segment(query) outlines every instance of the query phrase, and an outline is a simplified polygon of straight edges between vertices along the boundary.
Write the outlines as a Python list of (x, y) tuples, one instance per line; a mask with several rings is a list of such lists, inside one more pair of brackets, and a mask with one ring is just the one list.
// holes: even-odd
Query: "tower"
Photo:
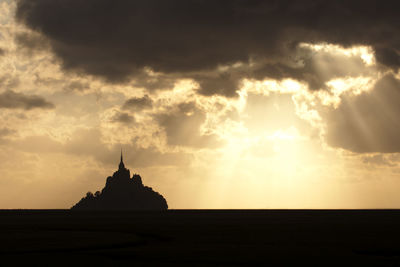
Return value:
[(125, 168), (123, 161), (122, 147), (121, 150), (121, 156), (119, 166), (119, 170), (124, 170)]

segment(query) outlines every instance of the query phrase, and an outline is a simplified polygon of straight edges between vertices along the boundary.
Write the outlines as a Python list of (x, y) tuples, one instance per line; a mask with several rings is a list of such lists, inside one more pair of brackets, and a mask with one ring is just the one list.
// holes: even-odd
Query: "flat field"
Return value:
[(292, 266), (302, 264), (322, 266), (342, 266), (346, 265), (367, 266), (400, 266), (400, 210), (170, 210), (161, 212), (105, 211), (90, 212), (62, 210), (2, 210), (0, 214), (0, 266), (13, 266), (21, 264), (31, 266), (193, 266), (256, 266), (261, 265), (282, 266)]

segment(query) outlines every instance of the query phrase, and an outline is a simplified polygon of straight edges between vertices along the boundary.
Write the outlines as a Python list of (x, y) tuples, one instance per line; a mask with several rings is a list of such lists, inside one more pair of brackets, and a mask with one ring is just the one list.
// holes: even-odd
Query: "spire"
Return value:
[(123, 160), (122, 147), (121, 150), (121, 156), (119, 166), (120, 171), (121, 169), (125, 169), (124, 162), (123, 164)]

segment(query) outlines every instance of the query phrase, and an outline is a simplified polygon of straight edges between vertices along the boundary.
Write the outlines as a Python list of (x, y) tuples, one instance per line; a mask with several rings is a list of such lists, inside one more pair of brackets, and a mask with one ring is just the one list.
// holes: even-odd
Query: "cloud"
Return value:
[(131, 84), (136, 87), (142, 87), (149, 91), (161, 90), (172, 89), (175, 85), (177, 79), (182, 78), (182, 74), (170, 74), (172, 73), (167, 74), (158, 72), (159, 73), (154, 73), (153, 71), (146, 67), (142, 70), (134, 73), (134, 79)]
[(38, 51), (40, 52), (45, 51), (49, 49), (49, 43), (47, 39), (45, 37), (38, 33), (34, 32), (20, 32), (15, 35), (15, 39), (16, 43), (17, 44), (19, 49), (27, 55), (31, 57), (33, 52)]
[(359, 95), (346, 95), (342, 97), (341, 102), (337, 109), (327, 111), (323, 115), (326, 119), (327, 124), (326, 137), (328, 144), (334, 147), (338, 147), (358, 153), (365, 153), (376, 152), (389, 153), (400, 152), (400, 80), (396, 79), (393, 75), (387, 75), (376, 83), (372, 91), (365, 92)]
[(205, 122), (206, 116), (205, 112), (199, 109), (194, 102), (188, 102), (186, 103), (182, 103), (177, 105), (174, 110), (164, 113), (155, 114), (154, 117), (158, 124), (165, 130), (168, 145), (175, 146), (198, 147), (196, 148), (209, 147), (217, 147), (221, 145), (221, 142), (215, 134), (211, 133), (201, 133), (201, 125)]
[(388, 48), (384, 47), (386, 48), (376, 48), (375, 51), (375, 55), (377, 60), (381, 63), (385, 65), (390, 67), (395, 70), (399, 68), (400, 64), (400, 52), (397, 46), (397, 49)]
[[(95, 160), (99, 163), (104, 164), (109, 166), (118, 164), (121, 145), (117, 144), (110, 145), (103, 142), (100, 130), (96, 128), (78, 128), (71, 136), (70, 138), (63, 143), (56, 140), (46, 135), (28, 136), (18, 140), (7, 141), (1, 144), (23, 151), (31, 153), (59, 153), (91, 158)], [(187, 166), (193, 159), (192, 154), (181, 152), (160, 152), (155, 146), (141, 147), (136, 141), (134, 137), (131, 143), (122, 145), (124, 156), (124, 160), (128, 166), (137, 167), (166, 166)]]
[[(135, 80), (135, 84), (151, 89), (169, 88), (178, 78), (193, 78), (200, 84), (199, 93), (206, 95), (217, 94), (234, 97), (240, 80), (245, 77), (258, 78), (272, 77), (295, 78), (307, 81), (313, 89), (320, 89), (328, 77), (348, 74), (339, 68), (331, 70), (334, 74), (322, 75), (310, 60), (299, 59), (298, 48), (300, 43), (331, 43), (347, 47), (355, 45), (373, 46), (378, 62), (392, 69), (397, 69), (400, 65), (400, 41), (398, 13), (400, 3), (395, 1), (385, 2), (376, 0), (358, 1), (330, 1), (314, 0), (298, 1), (294, 0), (278, 1), (199, 1), (173, 0), (168, 2), (156, 0), (129, 1), (93, 0), (81, 1), (19, 0), (17, 8), (17, 19), (45, 38), (42, 42), (49, 42), (51, 49), (61, 61), (64, 70), (82, 72), (103, 78), (112, 83), (122, 83)], [(157, 78), (142, 74), (148, 68), (162, 74)], [(20, 41), (33, 48), (38, 47), (28, 38), (19, 37)], [(248, 70), (233, 68), (238, 63), (244, 64)], [(227, 67), (222, 72), (219, 67)]]
[(0, 139), (4, 137), (6, 137), (14, 135), (18, 132), (17, 131), (13, 129), (11, 129), (7, 127), (2, 127), (4, 128), (0, 128)]
[(0, 94), (0, 108), (15, 109), (22, 109), (26, 110), (37, 109), (37, 108), (42, 109), (51, 109), (55, 108), (54, 104), (39, 96), (35, 95), (26, 95), (21, 93), (17, 93), (9, 90)]
[(258, 135), (262, 132), (273, 133), (278, 130), (286, 130), (292, 127), (294, 127), (299, 130), (304, 131), (309, 128), (307, 123), (296, 115), (295, 106), (291, 94), (284, 94), (272, 92), (268, 95), (264, 95), (251, 93), (248, 94), (246, 105), (242, 114), (242, 120), (244, 124), (249, 130), (249, 134), (253, 134)]
[(245, 76), (243, 72), (232, 70), (228, 71), (219, 72), (203, 73), (191, 76), (194, 79), (200, 84), (199, 93), (203, 95), (209, 96), (217, 94), (220, 95), (224, 95), (228, 97), (232, 97), (236, 95), (236, 92), (239, 88), (240, 82)]
[(308, 84), (309, 88), (313, 90), (326, 89), (327, 87), (326, 83), (333, 79), (340, 78), (357, 77), (372, 74), (377, 68), (367, 66), (360, 55), (349, 55), (342, 52), (335, 51), (335, 48), (316, 51), (307, 46), (298, 47), (296, 55), (298, 63), (297, 65), (278, 63), (272, 64), (268, 63), (254, 69), (251, 76), (260, 79), (260, 80), (267, 76), (268, 77), (279, 80), (289, 77)]
[(122, 108), (123, 109), (135, 111), (151, 108), (153, 106), (153, 102), (151, 98), (147, 95), (142, 96), (144, 97), (134, 97), (127, 100), (124, 104)]
[(3, 88), (7, 88), (9, 89), (17, 87), (20, 83), (20, 78), (17, 76), (6, 73), (1, 76), (0, 77), (0, 86)]
[(11, 134), (15, 133), (15, 130), (10, 129), (6, 127), (2, 127), (4, 128), (0, 128), (0, 136), (7, 136)]
[(131, 115), (129, 113), (121, 112), (117, 112), (111, 119), (112, 122), (116, 122), (124, 124), (130, 124), (134, 122), (135, 122), (135, 118)]
[(66, 91), (72, 91), (83, 92), (88, 90), (89, 88), (90, 90), (90, 85), (88, 83), (84, 82), (77, 81), (73, 81), (69, 83), (64, 87), (65, 92)]
[(376, 155), (371, 155), (363, 157), (362, 160), (363, 163), (375, 166), (387, 166), (392, 167), (396, 166), (399, 159), (399, 155), (395, 154), (374, 154)]

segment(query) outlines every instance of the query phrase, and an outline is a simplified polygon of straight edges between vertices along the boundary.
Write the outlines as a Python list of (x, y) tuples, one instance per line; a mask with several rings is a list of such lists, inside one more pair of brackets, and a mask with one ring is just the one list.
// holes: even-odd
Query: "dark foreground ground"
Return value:
[(54, 211), (0, 211), (0, 266), (14, 266), (22, 263), (28, 266), (163, 266), (202, 266), (206, 265), (223, 266), (251, 265), (292, 266), (302, 264), (325, 266), (344, 266), (350, 264), (354, 266), (393, 266), (400, 265), (400, 211), (394, 210), (209, 210), (173, 210), (162, 212), (82, 212), (62, 210)]

